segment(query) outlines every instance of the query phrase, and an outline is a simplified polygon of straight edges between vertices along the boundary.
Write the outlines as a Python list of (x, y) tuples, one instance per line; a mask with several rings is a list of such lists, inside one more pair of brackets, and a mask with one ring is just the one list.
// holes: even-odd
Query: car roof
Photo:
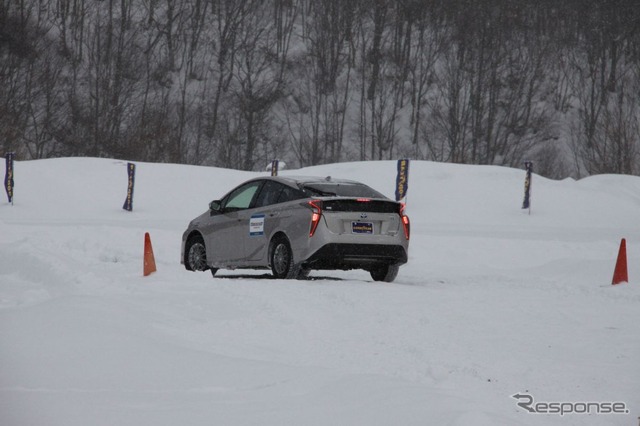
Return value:
[(369, 188), (377, 194), (374, 198), (388, 200), (386, 196), (365, 184), (357, 181), (345, 179), (337, 179), (330, 176), (323, 177), (315, 176), (292, 176), (288, 175), (284, 176), (281, 175), (277, 176), (263, 176), (254, 178), (247, 181), (244, 183), (259, 181), (267, 181), (278, 182), (280, 183), (296, 189), (301, 189), (305, 186), (310, 184), (325, 185), (361, 185)]
[(356, 184), (361, 184), (363, 183), (351, 180), (343, 179), (337, 179), (330, 176), (323, 177), (315, 176), (276, 176), (272, 177), (264, 177), (267, 178), (285, 183), (296, 184), (325, 183), (333, 183)]

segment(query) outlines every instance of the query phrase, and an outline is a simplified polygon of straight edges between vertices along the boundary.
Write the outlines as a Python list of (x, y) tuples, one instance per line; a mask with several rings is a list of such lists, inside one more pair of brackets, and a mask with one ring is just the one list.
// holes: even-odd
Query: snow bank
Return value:
[[(393, 284), (373, 282), (364, 271), (313, 272), (311, 281), (278, 281), (261, 271), (223, 271), (214, 279), (207, 273), (189, 273), (179, 265), (180, 237), (189, 220), (241, 181), (262, 174), (203, 167), (138, 163), (133, 212), (122, 211), (127, 181), (125, 161), (75, 158), (21, 162), (15, 164), (15, 204), (0, 203), (0, 425), (76, 425), (347, 424), (392, 425), (633, 424), (640, 413), (640, 332), (640, 240), (637, 222), (640, 215), (640, 177), (596, 176), (579, 181), (555, 181), (533, 176), (531, 214), (521, 209), (525, 171), (506, 168), (411, 162), (407, 204), (412, 223), (411, 257)], [(394, 194), (395, 162), (330, 164), (281, 174), (333, 176), (363, 181), (389, 196)], [(510, 395), (527, 392), (538, 401), (624, 401), (631, 413), (611, 415), (550, 415), (526, 413)], [(610, 286), (619, 241), (627, 237), (630, 284)], [(159, 272), (142, 278), (143, 233), (150, 233)]]

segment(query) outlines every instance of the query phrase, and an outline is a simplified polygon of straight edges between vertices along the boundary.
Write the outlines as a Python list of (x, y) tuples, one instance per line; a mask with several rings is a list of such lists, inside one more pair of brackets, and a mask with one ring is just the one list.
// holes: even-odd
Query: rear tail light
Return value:
[(313, 200), (308, 202), (309, 207), (312, 209), (312, 212), (310, 228), (309, 237), (313, 236), (319, 224), (322, 213), (322, 201), (318, 200)]
[(410, 238), (410, 222), (409, 217), (405, 214), (405, 210), (406, 206), (404, 203), (400, 203), (400, 208), (399, 212), (401, 219), (405, 236), (405, 237), (408, 241)]

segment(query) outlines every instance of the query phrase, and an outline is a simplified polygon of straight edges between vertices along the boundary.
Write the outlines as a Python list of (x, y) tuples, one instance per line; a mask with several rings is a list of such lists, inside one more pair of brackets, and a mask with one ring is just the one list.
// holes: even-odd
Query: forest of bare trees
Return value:
[(263, 169), (271, 159), (279, 158), (293, 167), (344, 161), (408, 158), (458, 163), (521, 166), (524, 160), (534, 160), (537, 172), (555, 178), (605, 173), (640, 174), (640, 4), (635, 0), (327, 0), (0, 0), (0, 152), (15, 151), (19, 159), (88, 156), (206, 165), (253, 170)]

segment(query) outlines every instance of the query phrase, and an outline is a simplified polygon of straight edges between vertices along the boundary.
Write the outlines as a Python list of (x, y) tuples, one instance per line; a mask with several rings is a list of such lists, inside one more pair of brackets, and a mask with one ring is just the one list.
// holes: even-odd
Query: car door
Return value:
[(245, 256), (248, 261), (253, 262), (258, 262), (264, 258), (269, 236), (274, 228), (277, 224), (278, 218), (278, 214), (274, 212), (273, 208), (284, 185), (268, 179), (262, 187), (249, 216), (250, 226), (244, 237), (245, 243)]
[(276, 230), (284, 230), (287, 236), (291, 230), (287, 229), (288, 219), (292, 213), (291, 206), (286, 207), (282, 204), (296, 199), (304, 198), (306, 196), (300, 191), (278, 182), (270, 180), (266, 180), (257, 197), (253, 208), (249, 210), (250, 229), (245, 235), (245, 258), (253, 265), (263, 265), (267, 263), (268, 249), (269, 240)]
[(263, 180), (249, 182), (235, 189), (222, 200), (221, 212), (213, 217), (205, 231), (209, 238), (207, 245), (207, 257), (213, 260), (214, 266), (239, 266), (245, 263), (244, 235), (249, 229), (249, 210), (264, 182)]

